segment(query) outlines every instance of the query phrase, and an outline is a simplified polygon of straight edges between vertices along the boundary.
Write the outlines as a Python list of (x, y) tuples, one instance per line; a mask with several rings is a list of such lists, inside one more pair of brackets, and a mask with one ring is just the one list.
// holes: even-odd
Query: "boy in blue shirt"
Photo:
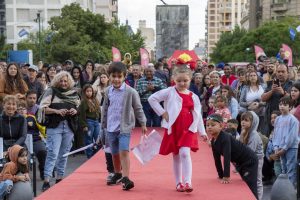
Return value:
[(129, 146), (132, 128), (135, 128), (135, 119), (137, 119), (142, 128), (142, 134), (145, 134), (147, 130), (146, 125), (146, 119), (138, 93), (131, 87), (125, 84), (126, 66), (121, 62), (114, 62), (109, 67), (108, 71), (112, 85), (105, 90), (102, 112), (102, 127), (107, 130), (107, 139), (108, 145), (111, 149), (115, 173), (111, 180), (106, 183), (109, 185), (113, 185), (121, 182), (123, 186), (123, 190), (128, 190), (134, 187), (134, 183), (129, 178), (129, 170), (130, 166), (129, 153)]
[(280, 157), (281, 161), (282, 172), (288, 174), (289, 179), (296, 187), (297, 179), (296, 171), (297, 167), (297, 161), (298, 143), (299, 123), (297, 119), (291, 114), (289, 112), (292, 106), (292, 101), (290, 97), (284, 97), (280, 99), (279, 105), (279, 109), (282, 115), (276, 118), (274, 125), (274, 130), (273, 145), (276, 156)]

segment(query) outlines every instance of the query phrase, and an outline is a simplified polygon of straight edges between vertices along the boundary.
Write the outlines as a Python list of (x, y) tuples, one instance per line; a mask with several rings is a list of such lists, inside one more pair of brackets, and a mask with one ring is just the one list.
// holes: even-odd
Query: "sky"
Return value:
[[(155, 29), (156, 24), (155, 13), (156, 9), (156, 5), (164, 5), (160, 0), (118, 0), (118, 16), (121, 24), (125, 24), (127, 18), (129, 23), (135, 32), (138, 27), (139, 20), (146, 20), (146, 27), (153, 28)], [(199, 40), (205, 38), (205, 9), (207, 4), (207, 0), (164, 0), (167, 4), (172, 5), (189, 5), (189, 48), (192, 49)]]

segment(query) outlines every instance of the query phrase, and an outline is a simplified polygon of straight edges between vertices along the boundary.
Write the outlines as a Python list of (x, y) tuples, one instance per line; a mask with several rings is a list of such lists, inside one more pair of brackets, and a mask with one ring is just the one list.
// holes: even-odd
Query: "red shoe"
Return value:
[(176, 187), (176, 190), (179, 192), (184, 192), (185, 190), (184, 185), (182, 183), (178, 183)]
[(186, 183), (184, 188), (185, 192), (189, 193), (193, 191), (193, 189), (191, 185), (192, 184)]

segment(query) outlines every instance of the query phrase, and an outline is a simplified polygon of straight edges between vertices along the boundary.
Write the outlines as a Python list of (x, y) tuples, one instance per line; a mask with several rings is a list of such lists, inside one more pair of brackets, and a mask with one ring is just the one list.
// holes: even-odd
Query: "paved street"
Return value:
[[(84, 154), (76, 154), (75, 156), (71, 156), (69, 157), (66, 169), (66, 175), (68, 175), (72, 173), (75, 170), (88, 159), (86, 157)], [(43, 192), (41, 190), (43, 182), (40, 179), (40, 177), (38, 167), (38, 163), (37, 166), (37, 196)], [(52, 179), (51, 184), (51, 186), (55, 183), (55, 179)], [(32, 178), (32, 175), (31, 176)]]

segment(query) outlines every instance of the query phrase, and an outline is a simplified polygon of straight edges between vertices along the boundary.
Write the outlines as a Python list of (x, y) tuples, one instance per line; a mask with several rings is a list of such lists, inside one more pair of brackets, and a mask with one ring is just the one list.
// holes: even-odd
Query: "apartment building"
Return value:
[(142, 37), (145, 38), (145, 47), (149, 53), (151, 59), (154, 59), (155, 43), (155, 32), (153, 28), (150, 28), (146, 26), (146, 20), (139, 20), (139, 26), (138, 28), (141, 32)]
[(243, 5), (248, 1), (244, 0), (208, 0), (206, 12), (206, 39), (207, 43), (206, 43), (208, 55), (213, 52), (213, 48), (219, 39), (221, 34), (224, 32), (229, 32), (233, 30), (237, 26), (241, 26), (242, 12)]

